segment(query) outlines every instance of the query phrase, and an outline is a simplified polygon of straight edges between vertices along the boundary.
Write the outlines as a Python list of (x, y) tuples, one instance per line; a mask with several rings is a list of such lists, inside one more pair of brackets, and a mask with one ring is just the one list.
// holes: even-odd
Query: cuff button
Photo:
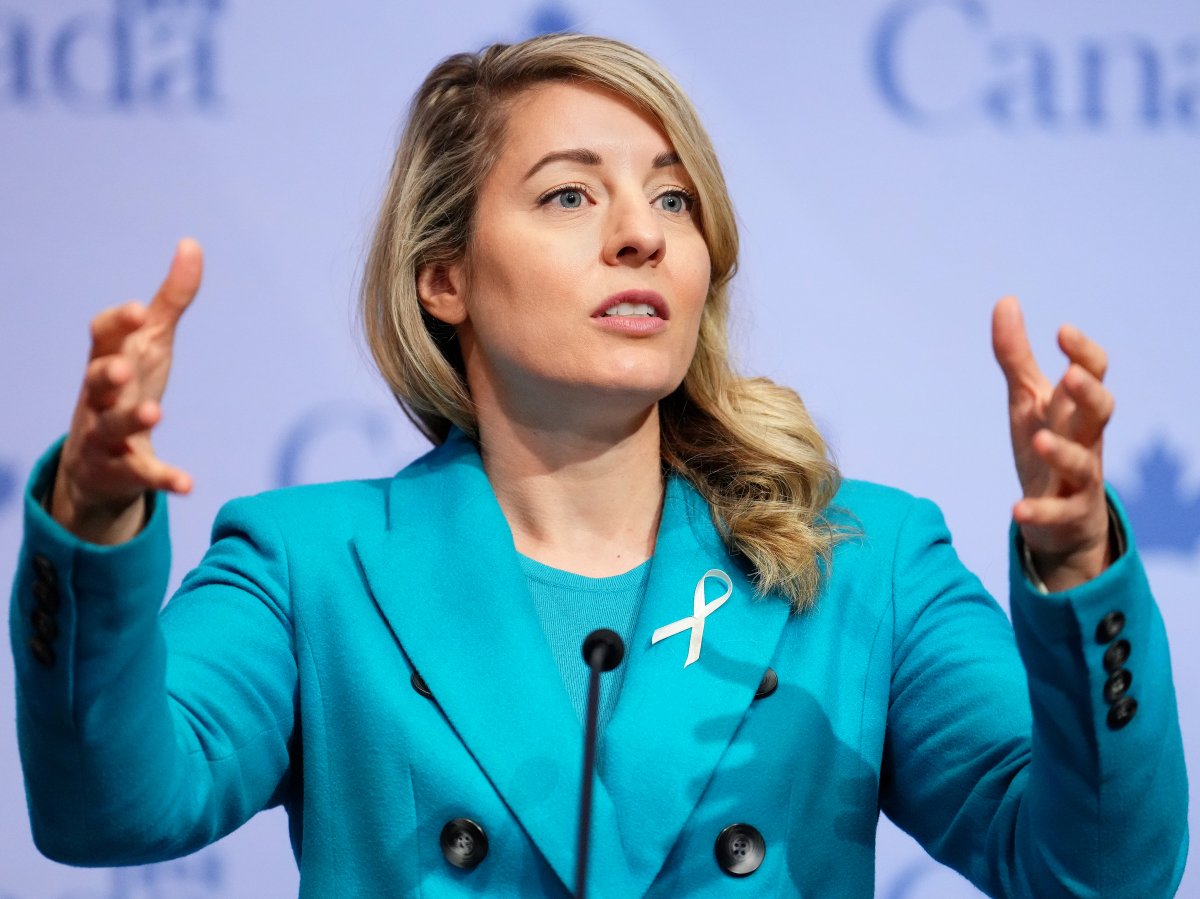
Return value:
[(36, 608), (31, 612), (30, 619), (35, 635), (48, 642), (53, 642), (58, 634), (58, 627), (55, 618), (40, 608)]
[(1123, 667), (1128, 660), (1131, 652), (1131, 646), (1127, 640), (1122, 639), (1112, 643), (1104, 653), (1103, 662), (1104, 669), (1110, 674)]
[(1107, 680), (1104, 686), (1103, 693), (1106, 702), (1110, 704), (1114, 703), (1127, 693), (1132, 681), (1132, 675), (1130, 671), (1122, 668), (1113, 672)]
[(1095, 638), (1097, 643), (1103, 645), (1108, 643), (1115, 639), (1122, 631), (1126, 620), (1124, 614), (1119, 611), (1111, 611), (1101, 619), (1096, 629)]
[(38, 579), (49, 586), (55, 585), (56, 581), (56, 572), (53, 563), (44, 555), (38, 554), (33, 556), (31, 561)]
[(31, 652), (37, 662), (46, 667), (52, 667), (55, 662), (55, 654), (52, 648), (43, 640), (37, 637), (30, 639), (28, 644)]
[(60, 606), (60, 600), (57, 588), (41, 580), (36, 580), (32, 587), (32, 592), (39, 608), (50, 614), (58, 613)]
[(1138, 706), (1137, 701), (1128, 695), (1119, 699), (1110, 707), (1107, 717), (1107, 724), (1110, 730), (1120, 730), (1130, 722), (1136, 714)]

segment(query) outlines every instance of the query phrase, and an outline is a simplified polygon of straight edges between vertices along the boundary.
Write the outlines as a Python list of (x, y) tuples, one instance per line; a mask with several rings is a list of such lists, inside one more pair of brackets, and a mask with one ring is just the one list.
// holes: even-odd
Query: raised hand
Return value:
[(192, 484), (189, 474), (158, 459), (151, 445), (150, 432), (162, 417), (161, 403), (171, 364), (176, 326), (199, 288), (203, 264), (201, 247), (192, 239), (179, 242), (168, 274), (148, 307), (135, 301), (103, 311), (91, 321), (92, 347), (81, 391), (62, 452), (50, 512), (59, 523), (83, 539), (96, 543), (116, 544), (134, 537), (144, 524), (146, 491), (163, 490), (187, 494)]
[(1103, 431), (1113, 411), (1114, 399), (1102, 382), (1108, 365), (1105, 351), (1074, 327), (1065, 324), (1058, 332), (1058, 344), (1070, 362), (1060, 382), (1052, 385), (1041, 372), (1031, 350), (1018, 301), (1008, 296), (997, 303), (993, 316), (993, 348), (1007, 381), (1012, 442), (1017, 471), (1024, 495), (1012, 512), (1033, 557), (1038, 573), (1051, 591), (1067, 590), (1100, 574), (1109, 565), (1109, 524), (1103, 477), (1102, 453)]

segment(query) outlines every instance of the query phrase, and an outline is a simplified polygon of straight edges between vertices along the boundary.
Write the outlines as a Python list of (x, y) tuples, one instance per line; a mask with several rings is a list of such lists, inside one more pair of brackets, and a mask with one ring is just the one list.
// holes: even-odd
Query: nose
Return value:
[(635, 266), (648, 264), (653, 266), (661, 262), (666, 252), (665, 233), (661, 221), (640, 190), (630, 196), (614, 201), (610, 209), (610, 215), (603, 250), (604, 259), (608, 264)]

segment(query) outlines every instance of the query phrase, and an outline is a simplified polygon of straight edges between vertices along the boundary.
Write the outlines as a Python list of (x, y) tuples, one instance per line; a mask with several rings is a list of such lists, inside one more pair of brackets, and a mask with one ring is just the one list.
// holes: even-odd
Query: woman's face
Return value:
[(710, 277), (710, 260), (693, 205), (694, 187), (659, 124), (617, 95), (596, 87), (553, 82), (532, 87), (513, 101), (499, 158), (481, 190), (467, 262), (436, 277), (422, 273), (421, 292), (431, 313), (457, 326), (475, 404), (497, 403), (515, 413), (552, 415), (568, 407), (600, 410), (610, 399), (628, 407), (645, 409), (676, 389), (692, 360)]

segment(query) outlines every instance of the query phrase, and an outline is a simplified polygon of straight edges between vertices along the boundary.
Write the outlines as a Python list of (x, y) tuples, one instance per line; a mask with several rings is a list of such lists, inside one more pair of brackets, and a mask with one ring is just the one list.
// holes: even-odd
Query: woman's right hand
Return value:
[(179, 242), (168, 274), (148, 307), (136, 301), (102, 311), (91, 322), (92, 346), (81, 392), (62, 451), (51, 503), (51, 515), (69, 531), (88, 542), (111, 545), (124, 542), (136, 535), (145, 523), (147, 491), (189, 492), (193, 483), (187, 473), (158, 459), (150, 443), (151, 430), (161, 420), (161, 403), (171, 364), (176, 326), (199, 288), (203, 264), (202, 250), (196, 241), (187, 238)]

